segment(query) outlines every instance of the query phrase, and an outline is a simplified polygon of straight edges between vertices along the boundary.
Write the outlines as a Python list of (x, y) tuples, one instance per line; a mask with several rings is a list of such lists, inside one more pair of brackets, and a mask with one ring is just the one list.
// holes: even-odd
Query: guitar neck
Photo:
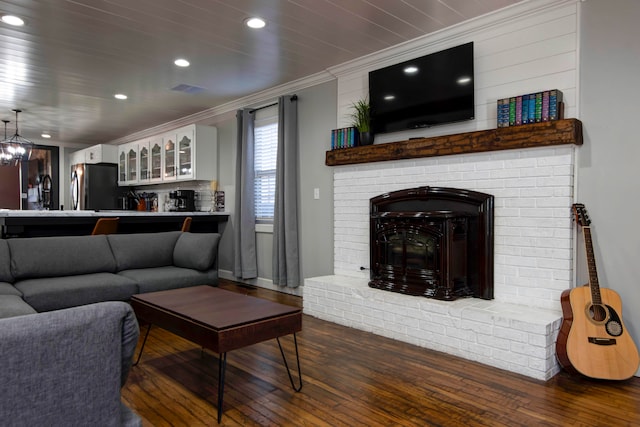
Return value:
[(589, 282), (592, 298), (592, 303), (600, 305), (602, 303), (599, 285), (596, 265), (593, 247), (590, 226), (582, 226), (585, 243), (586, 255), (589, 278)]

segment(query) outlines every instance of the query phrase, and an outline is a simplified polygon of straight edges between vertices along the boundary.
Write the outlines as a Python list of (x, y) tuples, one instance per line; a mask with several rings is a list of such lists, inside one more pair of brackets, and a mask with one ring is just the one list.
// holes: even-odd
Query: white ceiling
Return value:
[[(19, 134), (37, 143), (47, 143), (39, 134), (49, 131), (54, 141), (90, 144), (102, 143), (208, 109), (259, 91), (321, 72), (330, 67), (438, 30), (515, 3), (519, 0), (0, 0), (0, 14), (19, 14), (27, 23), (22, 27), (11, 27), (0, 22), (0, 119), (10, 120), (9, 135), (15, 133), (15, 107), (24, 110), (19, 116)], [(261, 30), (251, 30), (242, 24), (246, 18), (257, 15), (267, 19), (267, 26)], [(192, 62), (190, 68), (177, 68), (172, 62), (180, 56)], [(194, 94), (171, 89), (180, 84), (200, 88)], [(114, 100), (114, 93), (127, 93), (127, 101)]]

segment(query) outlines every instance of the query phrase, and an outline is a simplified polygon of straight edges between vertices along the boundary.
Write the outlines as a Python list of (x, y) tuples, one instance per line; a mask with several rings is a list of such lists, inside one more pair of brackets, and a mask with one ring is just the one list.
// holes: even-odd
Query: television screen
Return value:
[(473, 41), (465, 44), (370, 72), (369, 77), (369, 93), (371, 109), (371, 129), (374, 134), (428, 127), (441, 124), (474, 119), (474, 80)]

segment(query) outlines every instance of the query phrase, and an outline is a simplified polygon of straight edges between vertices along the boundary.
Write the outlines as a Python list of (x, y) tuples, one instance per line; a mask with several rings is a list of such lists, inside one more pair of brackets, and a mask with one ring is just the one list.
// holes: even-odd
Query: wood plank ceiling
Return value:
[[(330, 67), (514, 4), (521, 0), (50, 0), (0, 0), (0, 14), (20, 15), (27, 23), (21, 27), (13, 27), (0, 22), (0, 119), (10, 120), (9, 134), (15, 133), (14, 107), (24, 110), (19, 117), (19, 133), (37, 143), (48, 143), (39, 136), (43, 132), (51, 133), (53, 141), (89, 144), (105, 142), (213, 107), (271, 87), (318, 73)], [(261, 16), (268, 24), (262, 30), (251, 30), (243, 24), (250, 16)], [(172, 62), (181, 56), (192, 62), (189, 68), (177, 68)], [(114, 100), (114, 93), (127, 93), (127, 101)], [(184, 84), (188, 90), (171, 90)]]

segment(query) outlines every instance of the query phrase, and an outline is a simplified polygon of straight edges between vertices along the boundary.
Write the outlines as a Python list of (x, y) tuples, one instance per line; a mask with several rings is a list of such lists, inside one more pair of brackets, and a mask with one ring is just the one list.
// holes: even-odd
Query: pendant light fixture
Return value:
[(1, 141), (2, 147), (2, 152), (11, 156), (11, 160), (17, 164), (22, 161), (28, 161), (30, 157), (34, 143), (29, 140), (19, 135), (18, 124), (18, 114), (23, 111), (19, 109), (13, 109), (16, 115), (16, 131), (14, 135)]
[[(10, 164), (12, 159), (12, 156), (7, 152), (5, 152), (5, 146), (4, 144), (0, 144), (0, 166), (5, 166)], [(4, 137), (3, 141), (7, 139), (7, 125), (9, 122), (9, 120), (1, 120), (4, 124)]]

